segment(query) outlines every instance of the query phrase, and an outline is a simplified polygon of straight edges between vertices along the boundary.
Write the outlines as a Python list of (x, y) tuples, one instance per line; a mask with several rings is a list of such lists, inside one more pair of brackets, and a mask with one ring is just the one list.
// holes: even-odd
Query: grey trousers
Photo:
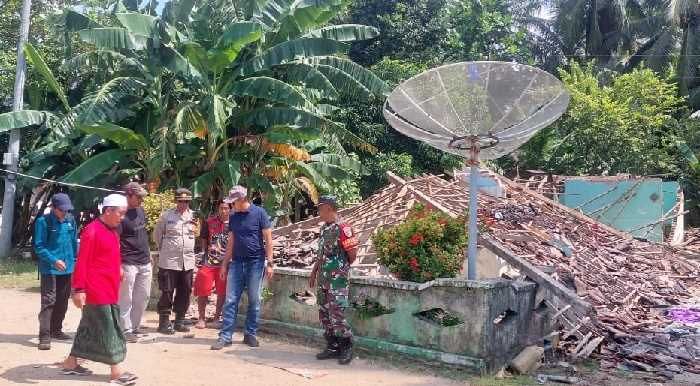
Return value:
[(150, 297), (152, 274), (152, 267), (150, 263), (143, 265), (130, 265), (122, 264), (122, 268), (124, 273), (120, 288), (119, 306), (120, 312), (120, 322), (124, 333), (129, 333), (133, 332), (139, 328)]

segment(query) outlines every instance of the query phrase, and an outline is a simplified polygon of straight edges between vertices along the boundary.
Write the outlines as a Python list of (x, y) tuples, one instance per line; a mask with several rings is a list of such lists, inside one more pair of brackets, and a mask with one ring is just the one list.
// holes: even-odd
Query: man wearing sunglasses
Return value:
[(35, 223), (33, 242), (40, 272), (41, 308), (39, 315), (39, 350), (50, 350), (51, 339), (62, 340), (71, 340), (69, 336), (62, 331), (62, 325), (66, 313), (71, 291), (71, 275), (74, 269), (77, 251), (77, 226), (71, 213), (74, 208), (68, 195), (64, 193), (56, 193), (51, 200), (51, 213), (38, 217)]

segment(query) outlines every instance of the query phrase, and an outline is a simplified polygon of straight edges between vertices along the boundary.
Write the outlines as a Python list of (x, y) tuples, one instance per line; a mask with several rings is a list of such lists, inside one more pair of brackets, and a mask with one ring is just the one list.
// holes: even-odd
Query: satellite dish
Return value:
[(384, 117), (397, 131), (444, 151), (464, 157), (471, 168), (470, 177), (469, 250), (468, 279), (476, 279), (476, 240), (478, 235), (476, 225), (477, 189), (471, 189), (477, 185), (479, 159), (495, 159), (512, 152), (524, 144), (541, 129), (551, 124), (565, 112), (569, 103), (569, 95), (564, 86), (556, 77), (540, 69), (516, 63), (483, 61), (485, 62), (465, 62), (447, 65), (426, 71), (400, 84), (387, 98), (383, 111)]

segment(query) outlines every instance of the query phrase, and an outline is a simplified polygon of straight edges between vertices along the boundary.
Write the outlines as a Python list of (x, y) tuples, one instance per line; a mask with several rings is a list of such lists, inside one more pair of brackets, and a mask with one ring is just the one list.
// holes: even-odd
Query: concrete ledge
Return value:
[[(379, 351), (404, 355), (428, 361), (439, 362), (448, 365), (454, 365), (459, 366), (477, 374), (484, 375), (486, 372), (486, 364), (484, 360), (467, 356), (448, 353), (417, 347), (404, 345), (366, 337), (356, 336), (353, 339), (356, 345), (374, 351)], [(320, 339), (323, 335), (323, 331), (320, 329), (288, 323), (273, 320), (261, 319), (260, 322), (262, 330), (268, 333), (277, 334), (281, 331), (294, 336), (311, 337)]]
[[(477, 289), (486, 289), (507, 288), (512, 286), (517, 291), (528, 291), (535, 287), (535, 283), (518, 283), (499, 278), (483, 280), (470, 280), (455, 278), (442, 278), (423, 283), (403, 281), (389, 279), (358, 276), (353, 276), (349, 279), (351, 284), (357, 284), (399, 289), (413, 291), (422, 291), (432, 287), (472, 288)], [(308, 278), (310, 274), (310, 270), (278, 267), (273, 270), (277, 274)]]

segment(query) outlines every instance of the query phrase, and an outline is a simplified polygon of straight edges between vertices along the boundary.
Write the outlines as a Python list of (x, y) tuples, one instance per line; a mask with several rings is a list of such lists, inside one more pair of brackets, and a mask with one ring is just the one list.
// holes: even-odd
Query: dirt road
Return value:
[[(318, 347), (310, 347), (286, 342), (274, 336), (261, 336), (261, 348), (252, 349), (239, 343), (219, 352), (210, 351), (209, 347), (216, 335), (216, 330), (194, 330), (195, 338), (185, 338), (180, 334), (168, 337), (155, 333), (155, 314), (151, 313), (146, 316), (149, 335), (141, 343), (129, 344), (125, 368), (139, 375), (139, 385), (244, 385), (248, 386), (293, 385), (355, 386), (361, 385), (453, 385), (463, 383), (407, 371), (361, 359), (356, 361), (349, 367), (341, 366), (331, 361), (318, 362), (313, 356)], [(0, 289), (0, 385), (71, 385), (90, 386), (108, 383), (108, 369), (106, 365), (89, 362), (85, 365), (96, 373), (87, 377), (67, 377), (60, 374), (58, 363), (66, 356), (70, 349), (70, 343), (52, 342), (52, 351), (38, 351), (36, 347), (38, 323), (36, 315), (39, 307), (39, 293), (18, 289)], [(73, 334), (79, 321), (79, 311), (71, 306), (68, 313), (64, 330)], [(234, 339), (239, 341), (241, 336), (237, 333)]]

